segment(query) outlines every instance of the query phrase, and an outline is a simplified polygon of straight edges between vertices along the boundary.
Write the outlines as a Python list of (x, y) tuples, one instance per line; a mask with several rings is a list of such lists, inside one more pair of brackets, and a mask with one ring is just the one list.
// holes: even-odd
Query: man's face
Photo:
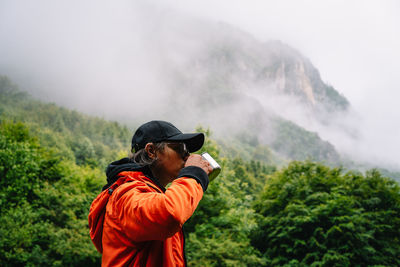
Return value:
[(189, 155), (189, 151), (188, 153), (183, 143), (167, 143), (162, 151), (157, 151), (157, 157), (158, 159), (156, 167), (161, 175), (163, 180), (168, 180), (168, 182), (172, 182), (178, 175), (179, 171), (183, 168), (187, 159)]

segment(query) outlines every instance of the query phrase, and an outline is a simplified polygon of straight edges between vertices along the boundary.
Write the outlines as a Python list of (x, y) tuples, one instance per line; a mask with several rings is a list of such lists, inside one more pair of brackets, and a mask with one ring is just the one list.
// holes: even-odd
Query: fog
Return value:
[[(198, 103), (185, 95), (176, 95), (176, 106), (172, 108), (167, 99), (180, 90), (170, 78), (183, 69), (205, 49), (205, 40), (216, 40), (221, 22), (245, 33), (258, 41), (279, 40), (292, 46), (309, 59), (320, 72), (322, 80), (333, 86), (348, 99), (352, 106), (351, 115), (332, 117), (333, 125), (325, 126), (308, 119), (307, 114), (288, 98), (277, 98), (273, 101), (262, 101), (262, 108), (269, 108), (312, 131), (317, 131), (322, 138), (330, 141), (342, 152), (350, 155), (358, 160), (373, 162), (389, 167), (400, 168), (400, 156), (400, 107), (396, 103), (399, 96), (400, 82), (397, 76), (400, 62), (400, 32), (399, 2), (395, 1), (251, 1), (95, 1), (16, 1), (0, 0), (0, 74), (8, 76), (24, 90), (28, 90), (33, 96), (85, 112), (128, 123), (133, 125), (152, 118), (175, 120), (178, 126), (193, 128), (200, 122), (215, 127), (219, 126), (229, 132), (232, 125), (224, 118), (208, 117), (202, 121), (201, 111), (190, 107)], [(235, 115), (237, 125), (248, 119), (232, 106), (219, 107), (219, 113), (228, 112)], [(189, 87), (201, 82), (204, 73), (200, 70), (189, 78), (185, 77), (183, 85)], [(236, 87), (239, 91), (254, 86), (238, 78)], [(356, 140), (340, 130), (357, 128)], [(245, 107), (254, 108), (251, 101), (243, 101)], [(282, 106), (291, 108), (280, 110)], [(181, 122), (180, 117), (189, 123)]]
[[(349, 100), (356, 113), (356, 121), (352, 118), (340, 118), (346, 126), (356, 123), (360, 133), (357, 142), (341, 137), (339, 133), (325, 129), (324, 137), (335, 141), (335, 145), (354, 157), (371, 162), (400, 166), (400, 108), (398, 104), (400, 84), (398, 73), (400, 66), (400, 2), (395, 0), (389, 1), (360, 0), (354, 1), (334, 0), (322, 1), (310, 0), (292, 1), (288, 0), (278, 1), (247, 1), (227, 0), (225, 1), (209, 1), (193, 2), (179, 1), (179, 9), (184, 12), (198, 15), (210, 19), (227, 22), (251, 33), (261, 40), (278, 39), (296, 48), (313, 62), (320, 72), (323, 80), (332, 85)], [(174, 5), (178, 1), (167, 1)], [(299, 119), (306, 124), (304, 117)]]

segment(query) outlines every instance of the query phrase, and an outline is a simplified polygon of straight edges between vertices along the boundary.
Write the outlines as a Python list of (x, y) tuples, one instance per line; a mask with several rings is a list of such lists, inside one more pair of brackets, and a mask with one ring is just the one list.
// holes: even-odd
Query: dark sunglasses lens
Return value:
[(185, 143), (173, 143), (169, 145), (171, 146), (170, 147), (178, 153), (183, 157), (185, 157), (189, 155), (189, 152), (186, 147)]
[(184, 157), (189, 156), (190, 153), (189, 152), (187, 149), (186, 145), (184, 142), (182, 145), (182, 151), (181, 155)]

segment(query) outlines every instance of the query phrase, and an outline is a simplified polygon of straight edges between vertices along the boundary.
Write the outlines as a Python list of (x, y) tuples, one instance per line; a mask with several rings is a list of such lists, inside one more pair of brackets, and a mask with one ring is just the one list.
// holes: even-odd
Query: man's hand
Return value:
[(196, 166), (202, 168), (207, 174), (208, 175), (212, 172), (213, 168), (212, 168), (207, 160), (203, 159), (201, 155), (195, 154), (191, 154), (188, 158), (185, 163), (185, 167), (192, 166)]

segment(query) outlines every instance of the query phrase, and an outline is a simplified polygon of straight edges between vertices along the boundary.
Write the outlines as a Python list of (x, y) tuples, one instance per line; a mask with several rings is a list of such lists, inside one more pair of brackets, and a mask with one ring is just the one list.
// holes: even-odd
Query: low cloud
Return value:
[[(369, 1), (362, 9), (364, 15), (358, 15), (359, 24), (347, 24), (355, 7), (350, 3), (350, 11), (339, 10), (346, 4), (329, 2), (327, 7), (312, 1), (303, 1), (285, 10), (289, 2), (262, 4), (250, 1), (246, 6), (235, 1), (204, 2), (199, 4), (176, 1), (121, 1), (114, 3), (103, 1), (55, 1), (46, 0), (24, 3), (5, 0), (0, 3), (0, 73), (9, 77), (34, 96), (88, 113), (134, 125), (155, 118), (175, 121), (178, 126), (188, 129), (200, 124), (211, 127), (222, 134), (240, 130), (241, 125), (253, 119), (255, 114), (268, 110), (295, 122), (308, 130), (318, 132), (322, 139), (330, 141), (342, 152), (356, 159), (389, 166), (400, 166), (400, 144), (398, 140), (400, 128), (396, 123), (400, 114), (396, 104), (398, 84), (395, 72), (397, 64), (389, 57), (400, 58), (397, 50), (390, 49), (399, 42), (398, 37), (385, 37), (394, 32), (390, 25), (383, 30), (388, 34), (381, 36), (389, 48), (378, 58), (371, 47), (386, 46), (378, 42), (364, 48), (364, 38), (355, 43), (357, 31), (368, 41), (368, 30), (375, 32), (387, 25), (367, 25), (367, 29), (360, 28), (365, 15), (374, 14), (375, 19), (386, 14), (382, 5), (375, 14)], [(203, 69), (203, 61), (212, 54), (212, 49), (229, 49), (229, 43), (222, 43), (232, 36), (245, 36), (253, 41), (237, 39), (245, 52), (252, 51), (259, 55), (263, 54), (261, 46), (253, 47), (249, 43), (278, 39), (290, 44), (305, 54), (321, 70), (322, 76), (348, 97), (353, 107), (349, 113), (331, 117), (329, 125), (319, 123), (310, 117), (307, 110), (297, 104), (297, 100), (283, 95), (262, 94), (266, 88), (258, 88), (249, 77), (242, 77), (239, 72), (233, 77), (227, 73), (217, 73), (222, 69)], [(211, 102), (215, 99), (224, 99), (222, 90), (217, 97), (212, 90), (199, 92), (202, 88), (217, 87), (226, 82), (232, 82), (223, 86), (248, 96), (244, 99), (227, 99), (225, 103)], [(322, 18), (328, 11), (344, 15), (340, 28), (347, 30), (341, 33), (332, 17)], [(386, 68), (385, 75), (374, 67), (379, 64)], [(321, 15), (310, 15), (310, 9)], [(368, 59), (362, 63), (363, 52)], [(341, 36), (341, 41), (335, 41), (335, 36)], [(201, 99), (208, 99), (211, 103), (203, 103)], [(384, 0), (384, 5), (393, 3)], [(316, 5), (309, 9), (306, 5)], [(380, 76), (372, 81), (374, 75)], [(220, 75), (212, 75), (212, 71)]]

